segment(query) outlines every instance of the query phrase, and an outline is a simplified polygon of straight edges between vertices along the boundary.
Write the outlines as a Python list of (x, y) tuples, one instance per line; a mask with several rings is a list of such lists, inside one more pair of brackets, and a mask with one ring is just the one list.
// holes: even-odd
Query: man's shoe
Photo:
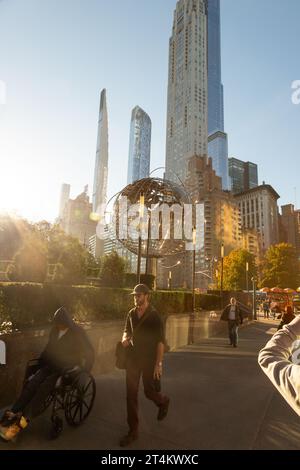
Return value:
[(7, 442), (13, 440), (18, 434), (21, 430), (21, 427), (16, 423), (15, 423), (7, 427), (1, 426), (0, 427), (0, 437)]
[(158, 410), (157, 420), (161, 421), (162, 420), (167, 416), (168, 412), (169, 405), (170, 401), (169, 397), (166, 402), (163, 404), (159, 406), (159, 412)]
[(137, 440), (138, 438), (138, 434), (134, 432), (129, 432), (128, 434), (121, 438), (120, 443), (120, 447), (125, 447), (129, 445), (133, 442)]
[(3, 440), (7, 441), (11, 441), (14, 440), (21, 430), (25, 429), (28, 425), (28, 421), (23, 415), (22, 417), (22, 413), (16, 413), (14, 417), (11, 418), (11, 423), (7, 425), (0, 425), (0, 436)]

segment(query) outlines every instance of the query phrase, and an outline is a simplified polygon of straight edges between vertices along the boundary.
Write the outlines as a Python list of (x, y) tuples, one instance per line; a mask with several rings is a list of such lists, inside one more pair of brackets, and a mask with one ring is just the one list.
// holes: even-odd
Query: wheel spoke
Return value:
[(78, 406), (78, 401), (76, 401), (70, 405), (69, 406), (69, 410), (72, 410), (77, 404)]
[(80, 407), (80, 403), (78, 404), (77, 405), (77, 406), (73, 415), (73, 418), (72, 418), (74, 421), (75, 423), (75, 419), (78, 411)]
[(90, 386), (92, 382), (93, 381), (89, 380), (87, 385), (85, 387), (83, 391), (85, 393), (88, 389)]
[(86, 401), (81, 402), (83, 403), (83, 406), (84, 404), (89, 411), (89, 405), (87, 405)]

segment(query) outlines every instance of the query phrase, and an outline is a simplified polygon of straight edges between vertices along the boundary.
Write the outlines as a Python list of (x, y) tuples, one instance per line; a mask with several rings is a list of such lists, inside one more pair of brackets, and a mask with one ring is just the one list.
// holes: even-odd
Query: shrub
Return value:
[[(11, 322), (13, 329), (22, 329), (28, 327), (45, 326), (51, 319), (55, 310), (64, 305), (77, 320), (84, 321), (94, 321), (114, 319), (123, 319), (133, 304), (133, 299), (129, 294), (132, 289), (118, 288), (111, 288), (88, 286), (66, 286), (52, 284), (18, 283), (2, 283), (0, 287), (0, 325), (4, 322)], [(164, 315), (175, 313), (181, 313), (190, 312), (192, 307), (192, 296), (190, 292), (182, 291), (155, 291), (152, 295), (152, 304)], [(214, 295), (196, 295), (196, 306), (205, 309), (216, 309), (219, 305), (219, 297)]]

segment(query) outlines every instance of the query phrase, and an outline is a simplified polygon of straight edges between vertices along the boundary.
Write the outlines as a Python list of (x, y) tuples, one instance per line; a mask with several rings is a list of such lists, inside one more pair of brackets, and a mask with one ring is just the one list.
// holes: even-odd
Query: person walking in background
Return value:
[(294, 411), (300, 416), (300, 403), (299, 399), (300, 393), (300, 364), (291, 362), (291, 357), (293, 345), (300, 335), (300, 316), (297, 316), (293, 321), (278, 331), (260, 352), (258, 358), (258, 363), (263, 371)]
[(145, 284), (139, 284), (134, 288), (133, 292), (135, 308), (129, 311), (126, 321), (122, 341), (122, 345), (129, 349), (127, 354), (126, 373), (127, 403), (127, 420), (129, 428), (129, 432), (120, 441), (120, 447), (127, 446), (138, 438), (138, 392), (140, 379), (142, 376), (145, 396), (154, 402), (158, 408), (158, 413), (157, 418), (159, 421), (163, 419), (167, 416), (170, 399), (160, 392), (160, 379), (162, 375), (162, 364), (165, 345), (165, 339), (163, 322), (161, 317), (155, 309), (150, 303), (150, 290)]
[(226, 306), (222, 313), (221, 318), (222, 321), (228, 321), (228, 329), (230, 344), (231, 345), (236, 348), (238, 343), (238, 328), (239, 324), (242, 324), (243, 320), (242, 313), (240, 308), (237, 304), (236, 300), (233, 296), (230, 300), (230, 304)]
[(281, 318), (281, 321), (277, 329), (278, 330), (282, 329), (284, 325), (289, 324), (295, 317), (295, 316), (293, 312), (293, 308), (289, 305), (287, 305), (283, 314)]
[(269, 319), (269, 315), (270, 309), (269, 301), (267, 299), (263, 302), (263, 306), (264, 318), (265, 318)]

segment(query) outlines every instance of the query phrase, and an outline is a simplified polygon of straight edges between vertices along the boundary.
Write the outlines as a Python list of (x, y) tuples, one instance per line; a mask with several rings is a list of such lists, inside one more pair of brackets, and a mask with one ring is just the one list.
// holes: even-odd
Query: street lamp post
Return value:
[(147, 220), (148, 225), (147, 242), (146, 257), (146, 261), (145, 274), (147, 275), (149, 272), (149, 249), (150, 245), (151, 229), (151, 212)]
[(140, 284), (141, 278), (141, 250), (142, 246), (141, 227), (144, 214), (144, 206), (145, 198), (143, 193), (140, 194), (139, 207), (139, 231), (138, 250), (137, 269), (137, 284)]
[(195, 313), (195, 277), (196, 271), (195, 273), (196, 249), (196, 227), (193, 227), (192, 236), (193, 251), (192, 268), (192, 312), (190, 316), (189, 323), (188, 344), (193, 344), (194, 342), (194, 335)]
[(171, 290), (172, 273), (172, 271), (169, 271), (168, 280), (168, 289)]
[(224, 262), (224, 245), (222, 242), (221, 249), (221, 280), (220, 287), (221, 303), (221, 307), (223, 310), (223, 280)]
[(249, 283), (248, 279), (249, 269), (249, 264), (250, 263), (246, 262), (246, 285), (247, 295), (249, 295)]
[(257, 320), (256, 302), (256, 281), (255, 277), (252, 277), (251, 280), (253, 284), (253, 319), (256, 320)]
[(192, 299), (193, 297), (192, 304), (192, 310), (194, 314), (195, 308), (195, 274), (196, 248), (196, 229), (194, 226), (193, 231), (193, 251), (192, 274)]

